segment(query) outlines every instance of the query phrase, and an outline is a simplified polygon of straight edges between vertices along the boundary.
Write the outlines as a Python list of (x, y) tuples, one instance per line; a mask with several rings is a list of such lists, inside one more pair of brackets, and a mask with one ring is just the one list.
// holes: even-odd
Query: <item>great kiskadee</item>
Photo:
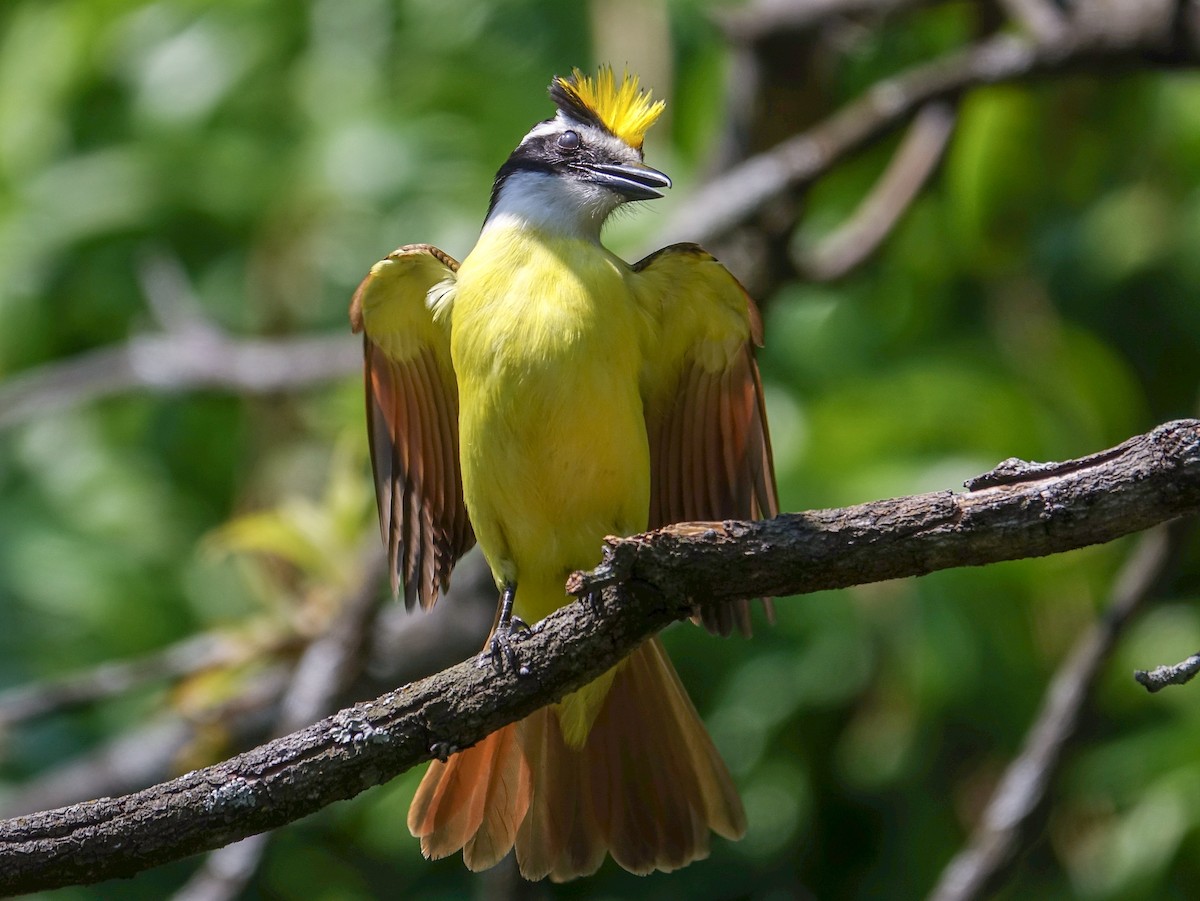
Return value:
[[(535, 622), (569, 601), (563, 585), (570, 572), (597, 565), (603, 539), (682, 521), (756, 518), (778, 512), (774, 476), (754, 345), (761, 343), (758, 311), (742, 287), (719, 262), (695, 245), (670, 245), (631, 267), (600, 244), (601, 225), (624, 202), (659, 198), (670, 178), (643, 163), (643, 136), (664, 109), (627, 74), (619, 82), (605, 67), (593, 79), (576, 70), (549, 85), (558, 114), (534, 126), (499, 170), (479, 240), (461, 265), (432, 245), (405, 245), (374, 266), (350, 304), (353, 328), (364, 332), (367, 416), (377, 498), (395, 592), (402, 581), (407, 605), (432, 606), (456, 562), (478, 539), (502, 597), (489, 648), (500, 666), (515, 653), (509, 643), (514, 621)], [(657, 637), (597, 680), (442, 762), (433, 761), (412, 802), (407, 823), (429, 858), (462, 850), (469, 869), (490, 868), (513, 848), (524, 877), (563, 880), (595, 872), (607, 853), (632, 873), (675, 869), (708, 854), (710, 830), (733, 840), (745, 832), (745, 814), (731, 779)], [(703, 613), (703, 625), (722, 635), (751, 629), (747, 602)]]

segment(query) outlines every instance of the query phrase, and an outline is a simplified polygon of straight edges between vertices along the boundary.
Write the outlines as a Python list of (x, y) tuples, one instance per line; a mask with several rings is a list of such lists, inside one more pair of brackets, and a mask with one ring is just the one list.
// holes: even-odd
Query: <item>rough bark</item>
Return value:
[(691, 613), (694, 605), (759, 595), (783, 596), (1067, 550), (1109, 540), (1200, 509), (1200, 420), (1171, 422), (1110, 450), (1068, 463), (1032, 464), (1010, 461), (970, 483), (968, 493), (940, 492), (838, 509), (785, 515), (763, 523), (684, 524), (634, 538), (609, 540), (604, 563), (593, 573), (572, 576), (572, 588), (580, 594), (607, 588), (594, 603), (572, 603), (547, 619), (516, 647), (533, 672), (526, 678), (474, 658), (431, 677), (356, 706), (220, 764), (120, 798), (104, 798), (0, 822), (0, 890), (10, 894), (123, 876), (285, 824), (385, 781), (436, 754), (453, 752), (594, 678), (660, 628)]

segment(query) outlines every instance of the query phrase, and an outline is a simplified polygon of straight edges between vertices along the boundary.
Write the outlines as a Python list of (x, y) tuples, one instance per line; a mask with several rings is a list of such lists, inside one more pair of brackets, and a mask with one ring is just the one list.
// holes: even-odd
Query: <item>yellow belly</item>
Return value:
[(452, 354), (459, 383), (461, 457), (465, 499), (477, 537), (498, 584), (516, 583), (516, 614), (530, 622), (544, 617), (568, 600), (562, 587), (568, 572), (597, 564), (603, 536), (644, 530), (648, 518), (649, 458), (638, 380), (641, 361), (637, 310), (620, 262), (592, 242), (548, 238), (514, 229), (488, 231), (460, 269), (452, 316)]

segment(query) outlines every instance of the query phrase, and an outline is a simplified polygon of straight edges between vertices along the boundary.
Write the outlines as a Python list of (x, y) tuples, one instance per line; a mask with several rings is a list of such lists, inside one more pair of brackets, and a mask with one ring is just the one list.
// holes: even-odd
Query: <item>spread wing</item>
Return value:
[(371, 456), (381, 527), (388, 554), (393, 594), (403, 581), (406, 606), (411, 609), (416, 601), (428, 609), (448, 586), (453, 564), (476, 542), (463, 500), (459, 453), (457, 386), (450, 357), (449, 329), (434, 318), (427, 297), (443, 295), (452, 288), (458, 266), (455, 260), (430, 245), (407, 245), (373, 266), (354, 294), (349, 312), (354, 332), (364, 332), (366, 407)]
[[(651, 456), (650, 528), (676, 522), (763, 518), (778, 514), (778, 502), (760, 378), (753, 349), (761, 343), (761, 322), (755, 305), (739, 282), (713, 257), (696, 245), (678, 244), (660, 250), (633, 266), (639, 300), (657, 329), (641, 384)], [(744, 634), (750, 634), (749, 603), (744, 601), (705, 611), (701, 621), (712, 632), (728, 636), (735, 625)], [(773, 612), (769, 600), (764, 602), (769, 617)]]

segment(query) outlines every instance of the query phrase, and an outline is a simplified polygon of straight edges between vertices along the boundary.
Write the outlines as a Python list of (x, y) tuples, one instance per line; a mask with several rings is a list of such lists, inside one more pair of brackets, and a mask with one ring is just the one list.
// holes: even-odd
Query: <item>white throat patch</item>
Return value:
[(483, 231), (502, 225), (518, 225), (545, 230), (560, 235), (577, 237), (599, 242), (601, 228), (605, 220), (621, 202), (620, 198), (607, 188), (572, 177), (533, 171), (519, 171), (509, 176), (502, 185), (494, 207), (484, 224)]

